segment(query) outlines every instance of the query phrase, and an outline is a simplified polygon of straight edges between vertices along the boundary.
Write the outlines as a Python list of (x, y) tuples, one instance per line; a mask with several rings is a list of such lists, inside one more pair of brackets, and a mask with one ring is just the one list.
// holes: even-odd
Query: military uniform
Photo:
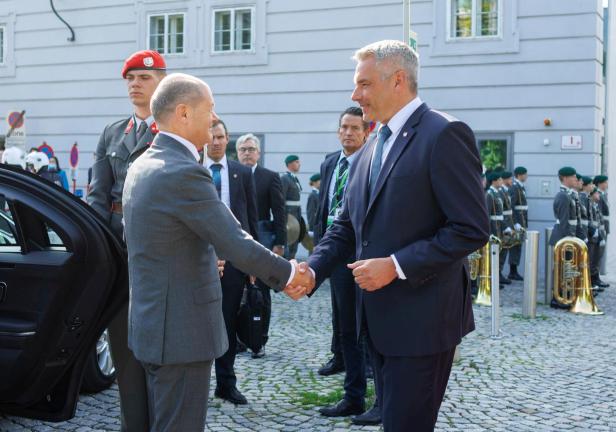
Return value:
[[(95, 161), (92, 167), (92, 176), (87, 201), (102, 217), (119, 238), (124, 239), (122, 216), (122, 193), (128, 168), (150, 145), (158, 131), (152, 116), (145, 120), (140, 120), (134, 115), (106, 126), (99, 140), (95, 155)], [(128, 301), (111, 322), (108, 328), (111, 350), (117, 377), (120, 396), (121, 418), (121, 431), (144, 431), (149, 430), (148, 400), (145, 373), (142, 365), (134, 356), (128, 345)], [(122, 72), (122, 77), (126, 79), (126, 74), (132, 70), (164, 70), (166, 66), (164, 60), (156, 51), (140, 51), (135, 53), (126, 60)]]
[(564, 186), (561, 186), (559, 191), (555, 197), (553, 204), (553, 209), (556, 220), (549, 242), (553, 246), (561, 239), (568, 236), (576, 236), (578, 221), (578, 212), (575, 200), (574, 200), (572, 191)]
[[(524, 184), (517, 179), (513, 179), (513, 185), (509, 188), (509, 192), (513, 213), (514, 230), (517, 227), (527, 230), (528, 228), (528, 206), (525, 188)], [(511, 279), (512, 274), (518, 274), (517, 269), (520, 263), (522, 245), (517, 245), (512, 247), (509, 253), (510, 277)]]
[(606, 236), (605, 228), (602, 219), (602, 215), (599, 203), (594, 201), (589, 197), (588, 203), (589, 217), (589, 260), (591, 280), (594, 285), (598, 285), (599, 276), (600, 252), (600, 247), (601, 241), (604, 241)]
[(579, 205), (580, 223), (579, 228), (577, 234), (578, 238), (583, 239), (588, 245), (589, 239), (589, 206), (590, 204), (588, 195), (584, 191), (580, 192), (576, 192), (577, 200)]
[[(300, 226), (305, 223), (302, 217), (300, 198), (302, 189), (298, 178), (292, 173), (287, 171), (287, 172), (281, 175), (282, 188), (285, 201), (285, 207), (286, 215), (292, 214), (300, 224)], [(298, 247), (299, 241), (301, 241), (301, 233), (300, 235), (300, 239), (291, 244), (287, 244), (285, 251), (285, 258), (290, 259), (295, 257)]]
[[(605, 231), (605, 238), (601, 241), (599, 246), (600, 264), (600, 272), (605, 274), (605, 254), (607, 238), (610, 232), (609, 209), (609, 204), (607, 194), (608, 193), (599, 189), (600, 198), (598, 203), (601, 214), (602, 223)], [(592, 182), (597, 186), (608, 181), (608, 177), (604, 175), (596, 175)], [(606, 287), (610, 285), (598, 279), (601, 287)]]
[[(579, 194), (576, 190), (571, 189), (570, 191), (572, 199), (575, 203), (577, 224), (576, 225), (575, 236), (580, 239), (586, 242), (587, 240), (587, 217), (580, 201)], [(584, 224), (583, 218), (586, 218), (586, 227)]]
[[(512, 234), (514, 227), (513, 213), (511, 201), (507, 186), (503, 185), (499, 190), (500, 195), (503, 203), (503, 226), (502, 224), (503, 234), (506, 230)], [(501, 278), (501, 280), (508, 281), (509, 279), (504, 277), (502, 272), (506, 261), (510, 251), (507, 247), (506, 249), (501, 249), (501, 252), (499, 256), (499, 267)]]
[(502, 239), (503, 226), (504, 222), (503, 209), (503, 202), (500, 191), (492, 185), (486, 192), (486, 199), (487, 207), (490, 219), (490, 234)]

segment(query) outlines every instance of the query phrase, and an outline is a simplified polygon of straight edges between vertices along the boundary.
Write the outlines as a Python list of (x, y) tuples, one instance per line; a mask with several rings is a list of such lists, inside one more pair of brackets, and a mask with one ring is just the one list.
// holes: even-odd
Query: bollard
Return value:
[(499, 264), (499, 252), (500, 248), (499, 244), (491, 243), (490, 247), (491, 261), (491, 306), (492, 310), (491, 331), (491, 336), (493, 339), (497, 339), (501, 337), (500, 326), (500, 306), (499, 293), (500, 289), (499, 271), (500, 273)]
[(545, 228), (545, 259), (544, 280), (545, 284), (544, 289), (544, 304), (549, 305), (551, 301), (552, 297), (553, 285), (553, 247), (550, 245), (549, 240), (552, 232), (552, 228)]
[(525, 261), (524, 284), (524, 288), (523, 307), (522, 312), (523, 316), (530, 318), (536, 318), (537, 289), (538, 261), (539, 231), (527, 231), (525, 249)]

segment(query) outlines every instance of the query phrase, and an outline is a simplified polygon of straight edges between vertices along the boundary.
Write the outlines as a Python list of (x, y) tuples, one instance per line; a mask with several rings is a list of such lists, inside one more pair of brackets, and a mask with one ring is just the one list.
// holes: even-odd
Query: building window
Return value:
[(184, 42), (185, 30), (184, 32), (185, 17), (185, 13), (166, 13), (166, 14), (149, 15), (149, 49), (154, 50), (166, 55), (180, 54), (184, 54)]
[(234, 8), (232, 9), (222, 9), (214, 10), (213, 19), (213, 29), (214, 33), (213, 42), (213, 52), (219, 52), (242, 51), (253, 51), (253, 45), (254, 24), (253, 16), (254, 8)]
[(0, 26), (0, 65), (3, 65), (5, 62), (6, 42), (5, 39), (5, 34), (6, 34), (4, 26)]
[(477, 133), (476, 138), (482, 164), (485, 169), (492, 170), (498, 167), (508, 168), (511, 164), (512, 156), (512, 136), (507, 134), (487, 134)]
[(499, 35), (499, 0), (450, 0), (450, 21), (451, 25), (450, 30), (450, 38), (469, 38), (492, 37)]

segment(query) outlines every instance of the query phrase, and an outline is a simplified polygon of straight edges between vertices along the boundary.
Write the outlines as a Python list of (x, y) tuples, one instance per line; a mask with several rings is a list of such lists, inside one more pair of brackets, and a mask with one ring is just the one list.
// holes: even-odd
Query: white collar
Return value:
[(160, 134), (166, 135), (172, 138), (177, 141), (183, 145), (190, 151), (197, 161), (199, 161), (200, 157), (198, 152), (194, 144), (182, 137), (178, 135), (165, 131), (159, 131)]
[(135, 114), (133, 114), (134, 123), (138, 126), (137, 127), (142, 123), (140, 122), (145, 121), (148, 127), (151, 127), (155, 120), (154, 119), (153, 115), (151, 115), (144, 120), (145, 119), (141, 119)]
[(498, 189), (493, 186), (490, 186), (490, 189), (495, 192), (498, 193)]
[(221, 160), (217, 162), (211, 159), (207, 156), (207, 152), (206, 150), (206, 155), (204, 159), (204, 164), (209, 170), (211, 166), (212, 165), (217, 163), (221, 165), (223, 169), (228, 169), (228, 163), (226, 155), (227, 154), (223, 155), (223, 156)]
[(251, 168), (253, 174), (255, 173), (258, 163), (253, 166)]
[(355, 159), (358, 152), (358, 151), (355, 152), (349, 156), (344, 155), (344, 151), (341, 151), (338, 160), (338, 164), (342, 158), (346, 158), (347, 161), (350, 167)]
[(391, 118), (387, 124), (392, 133), (392, 136), (396, 137), (398, 133), (411, 116), (422, 103), (422, 100), (417, 96), (407, 104), (401, 109)]

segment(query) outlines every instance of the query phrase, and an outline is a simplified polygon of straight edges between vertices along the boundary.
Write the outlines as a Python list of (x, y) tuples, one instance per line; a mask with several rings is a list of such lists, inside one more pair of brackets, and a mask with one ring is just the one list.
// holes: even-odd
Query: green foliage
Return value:
[(480, 142), (480, 155), (483, 165), (488, 169), (493, 169), (498, 166), (506, 166), (506, 140), (485, 140)]

